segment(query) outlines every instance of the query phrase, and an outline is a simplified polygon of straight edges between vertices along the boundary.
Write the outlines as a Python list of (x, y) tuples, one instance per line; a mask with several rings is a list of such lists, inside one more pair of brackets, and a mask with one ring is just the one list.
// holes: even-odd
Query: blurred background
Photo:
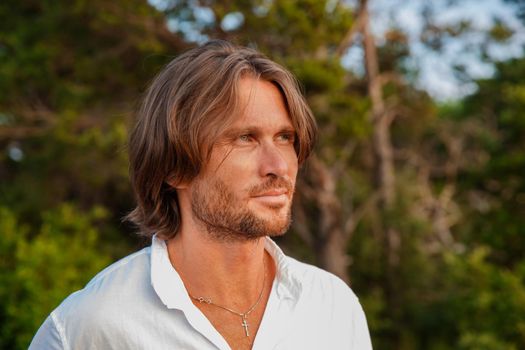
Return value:
[(0, 10), (0, 349), (24, 349), (49, 312), (68, 294), (83, 287), (101, 268), (147, 244), (135, 235), (135, 229), (120, 220), (134, 206), (127, 175), (126, 139), (137, 101), (156, 72), (179, 53), (214, 37), (257, 48), (296, 73), (320, 126), (320, 139), (315, 154), (300, 173), (292, 230), (278, 242), (288, 254), (331, 271), (349, 283), (365, 308), (375, 349), (525, 349), (525, 57), (525, 0), (464, 0), (351, 0), (149, 0), (2, 0)]

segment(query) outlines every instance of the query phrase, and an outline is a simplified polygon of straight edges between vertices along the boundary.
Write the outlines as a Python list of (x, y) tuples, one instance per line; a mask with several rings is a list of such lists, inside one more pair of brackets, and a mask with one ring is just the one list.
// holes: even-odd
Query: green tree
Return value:
[(68, 294), (82, 287), (99, 270), (113, 260), (124, 255), (138, 245), (131, 234), (133, 229), (119, 224), (122, 216), (133, 207), (127, 177), (126, 137), (133, 107), (146, 83), (160, 66), (187, 44), (167, 29), (164, 16), (144, 1), (107, 2), (103, 1), (5, 1), (0, 4), (0, 138), (0, 243), (1, 249), (0, 282), (0, 347), (12, 349), (26, 348), (32, 336), (47, 314)]
[(101, 235), (97, 227), (99, 222), (107, 217), (107, 213), (104, 209), (95, 207), (89, 213), (82, 213), (71, 205), (63, 204), (55, 209), (42, 213), (42, 223), (38, 230), (34, 231), (19, 221), (13, 212), (5, 207), (0, 207), (0, 231), (2, 235), (0, 242), (0, 300), (0, 322), (2, 326), (0, 334), (0, 347), (7, 349), (23, 349), (27, 347), (34, 334), (47, 315), (68, 294), (83, 287), (94, 275), (111, 261), (109, 252), (101, 250), (98, 243)]
[(490, 258), (501, 266), (512, 268), (523, 261), (525, 242), (525, 180), (523, 173), (525, 166), (525, 118), (523, 112), (525, 105), (525, 59), (514, 59), (497, 64), (497, 72), (493, 78), (479, 81), (479, 91), (466, 100), (464, 118), (475, 118), (483, 123), (483, 130), (474, 141), (483, 149), (486, 159), (480, 166), (471, 168), (463, 177), (466, 190), (464, 199), (471, 209), (469, 215), (468, 240), (491, 247)]

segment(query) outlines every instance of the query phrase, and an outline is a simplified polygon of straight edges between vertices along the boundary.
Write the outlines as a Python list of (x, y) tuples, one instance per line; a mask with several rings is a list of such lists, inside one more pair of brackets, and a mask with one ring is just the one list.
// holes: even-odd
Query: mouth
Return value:
[(276, 188), (278, 189), (273, 189), (265, 191), (261, 193), (255, 195), (252, 197), (269, 197), (276, 196), (287, 195), (288, 194), (288, 190), (284, 188)]
[(288, 198), (289, 190), (282, 188), (273, 189), (262, 192), (252, 196), (253, 199), (264, 204), (272, 206), (280, 206), (284, 205), (288, 202)]

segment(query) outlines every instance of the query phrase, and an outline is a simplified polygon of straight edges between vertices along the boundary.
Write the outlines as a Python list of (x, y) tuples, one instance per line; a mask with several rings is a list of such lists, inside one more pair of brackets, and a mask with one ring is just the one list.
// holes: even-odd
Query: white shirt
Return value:
[[(165, 242), (154, 237), (151, 246), (126, 257), (103, 270), (88, 283), (85, 288), (70, 295), (47, 318), (34, 337), (29, 349), (187, 349), (230, 349), (228, 344), (199, 309), (193, 304), (180, 277), (170, 262)], [(365, 316), (356, 296), (346, 284), (334, 275), (286, 256), (274, 242), (268, 238), (264, 246), (276, 263), (277, 271), (263, 318), (253, 344), (253, 350), (286, 349), (342, 349), (367, 350), (372, 348)]]

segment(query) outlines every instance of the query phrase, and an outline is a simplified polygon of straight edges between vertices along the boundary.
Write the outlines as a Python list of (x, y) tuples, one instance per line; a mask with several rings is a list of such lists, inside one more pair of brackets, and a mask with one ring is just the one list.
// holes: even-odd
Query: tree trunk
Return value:
[(349, 260), (346, 250), (350, 232), (344, 228), (341, 202), (337, 193), (337, 178), (328, 166), (314, 155), (309, 160), (307, 165), (304, 179), (299, 184), (300, 190), (296, 199), (295, 211), (297, 220), (294, 225), (295, 229), (311, 247), (315, 254), (316, 259), (319, 266), (335, 274), (348, 283), (349, 279), (347, 270)]
[[(395, 114), (388, 111), (385, 105), (382, 91), (383, 85), (379, 70), (379, 65), (374, 37), (371, 31), (367, 0), (360, 0), (362, 21), (362, 32), (365, 57), (365, 65), (368, 81), (368, 91), (372, 105), (371, 121), (373, 126), (372, 145), (374, 157), (374, 174), (375, 186), (379, 195), (378, 210), (380, 215), (382, 234), (383, 261), (385, 270), (384, 288), (385, 298), (390, 317), (394, 320), (399, 319), (398, 311), (400, 307), (398, 279), (396, 278), (400, 257), (401, 235), (392, 225), (388, 218), (393, 208), (395, 197), (395, 174), (393, 158), (393, 148), (390, 136), (390, 127)], [(393, 344), (399, 340), (399, 334), (391, 334)]]
[(347, 244), (347, 239), (342, 226), (342, 211), (341, 202), (336, 192), (337, 184), (337, 180), (328, 167), (316, 157), (312, 157), (310, 164), (310, 170), (314, 179), (318, 185), (317, 201), (317, 205), (319, 213), (318, 230), (317, 238), (315, 243), (317, 258), (320, 265), (338, 276), (347, 282), (349, 281), (347, 268), (348, 266), (348, 258), (346, 250)]
[(382, 92), (382, 83), (379, 73), (379, 67), (374, 37), (370, 29), (369, 15), (367, 5), (367, 0), (361, 0), (362, 31), (365, 55), (365, 64), (368, 81), (368, 91), (372, 104), (372, 113), (371, 117), (373, 125), (373, 133), (372, 142), (375, 161), (375, 180), (377, 188), (380, 193), (380, 203), (386, 209), (390, 208), (394, 199), (395, 191), (394, 185), (395, 181), (393, 158), (393, 149), (390, 137), (390, 126), (393, 119), (386, 110)]

